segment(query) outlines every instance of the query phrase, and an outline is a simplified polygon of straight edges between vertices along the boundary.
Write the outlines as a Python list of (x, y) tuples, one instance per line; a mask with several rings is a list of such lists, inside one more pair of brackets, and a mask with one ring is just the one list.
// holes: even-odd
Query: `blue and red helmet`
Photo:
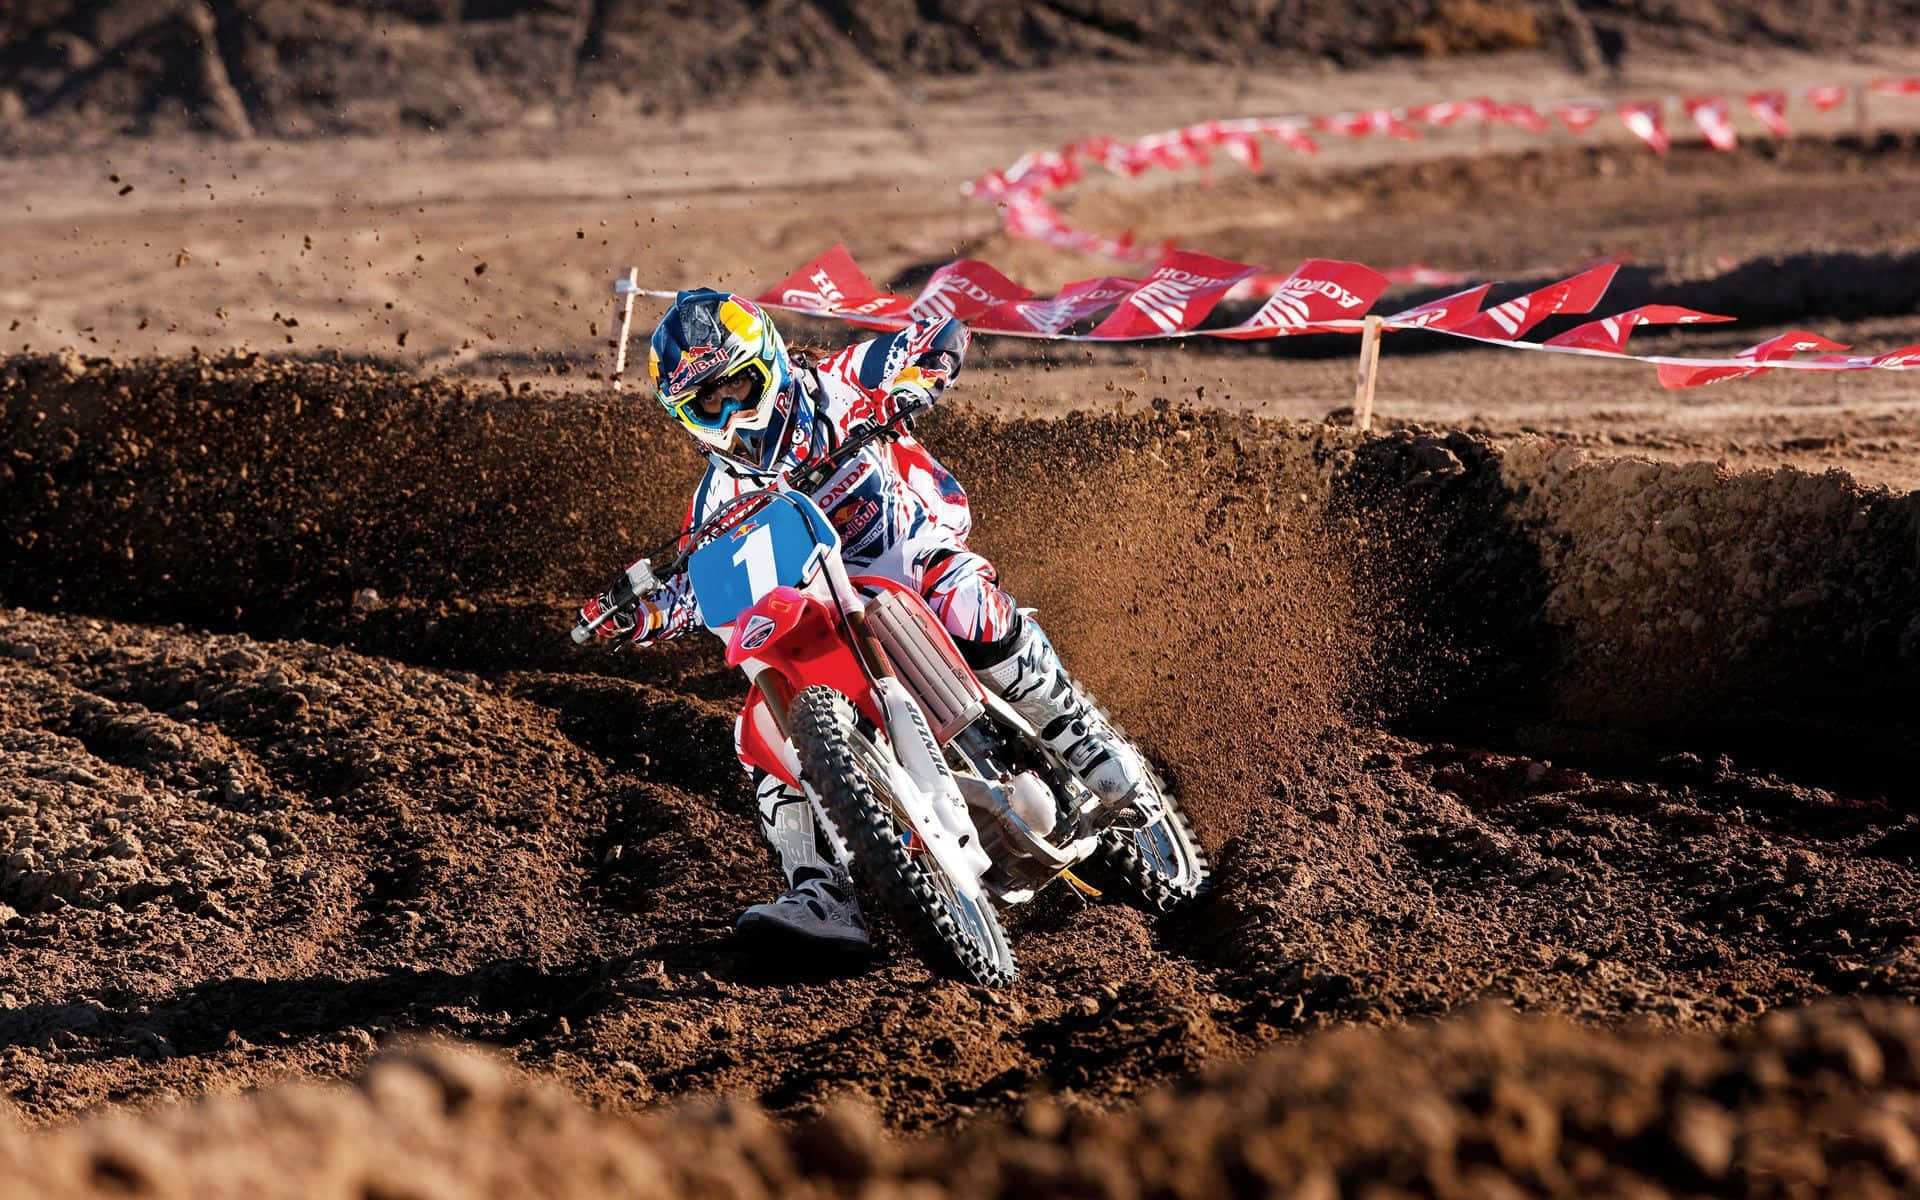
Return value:
[[(812, 423), (811, 405), (800, 396), (785, 344), (765, 312), (746, 297), (710, 289), (680, 291), (651, 336), (649, 374), (660, 402), (704, 447), (764, 469), (775, 469), (781, 446), (790, 441), (805, 445)], [(697, 401), (703, 391), (733, 379), (747, 373), (752, 385), (741, 400), (726, 402), (717, 414), (708, 414)]]

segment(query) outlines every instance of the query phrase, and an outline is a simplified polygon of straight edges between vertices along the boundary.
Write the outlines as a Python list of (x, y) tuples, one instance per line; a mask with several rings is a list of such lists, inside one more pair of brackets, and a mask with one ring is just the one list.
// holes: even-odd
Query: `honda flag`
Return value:
[(1127, 338), (1170, 334), (1195, 327), (1234, 284), (1260, 270), (1257, 266), (1224, 260), (1191, 251), (1175, 251), (1160, 262), (1145, 282), (1124, 298), (1112, 314), (1091, 332), (1095, 338)]
[(908, 310), (908, 315), (915, 319), (948, 316), (967, 321), (999, 305), (1032, 297), (1032, 291), (1017, 284), (987, 263), (968, 259), (946, 264), (935, 271)]
[(1110, 307), (1142, 286), (1144, 280), (1109, 276), (1069, 283), (1056, 296), (1046, 299), (1009, 301), (977, 316), (970, 323), (975, 330), (1032, 335), (1054, 335)]
[[(1736, 353), (1733, 357), (1761, 363), (1789, 358), (1802, 351), (1842, 351), (1850, 348), (1813, 333), (1795, 330), (1775, 337)], [(1738, 378), (1755, 377), (1769, 373), (1770, 368), (1733, 366), (1698, 367), (1680, 364), (1662, 363), (1657, 367), (1657, 378), (1662, 387), (1670, 389), (1684, 389)]]
[(1723, 322), (1732, 321), (1733, 317), (1705, 313), (1682, 307), (1667, 305), (1646, 305), (1614, 316), (1583, 324), (1546, 340), (1545, 345), (1574, 347), (1623, 354), (1631, 332), (1640, 326)]
[(761, 295), (755, 300), (801, 310), (844, 317), (856, 323), (876, 328), (896, 328), (905, 323), (902, 315), (910, 304), (904, 297), (881, 293), (860, 268), (842, 243), (838, 244)]
[(1489, 309), (1457, 327), (1456, 331), (1464, 335), (1499, 340), (1517, 339), (1547, 317), (1562, 313), (1587, 313), (1598, 303), (1618, 269), (1618, 263), (1605, 263)]
[(1669, 147), (1669, 140), (1664, 127), (1663, 105), (1658, 100), (1622, 103), (1616, 110), (1625, 126), (1657, 153), (1666, 154)]
[(1790, 131), (1785, 112), (1787, 93), (1781, 89), (1749, 93), (1746, 98), (1749, 113), (1776, 137), (1787, 137)]
[(1390, 283), (1385, 276), (1361, 264), (1337, 260), (1313, 259), (1302, 263), (1293, 273), (1282, 280), (1266, 303), (1242, 324), (1214, 332), (1220, 337), (1242, 339), (1324, 331), (1325, 321), (1353, 321), (1361, 318)]
[(1736, 146), (1736, 138), (1730, 123), (1728, 99), (1724, 96), (1687, 97), (1683, 102), (1685, 109), (1711, 145), (1720, 151), (1733, 151)]

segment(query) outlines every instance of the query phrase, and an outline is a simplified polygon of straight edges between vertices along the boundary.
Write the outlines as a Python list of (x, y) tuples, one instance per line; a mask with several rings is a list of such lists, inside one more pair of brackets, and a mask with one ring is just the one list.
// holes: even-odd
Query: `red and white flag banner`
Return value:
[(1052, 298), (1011, 301), (995, 307), (969, 322), (976, 332), (998, 332), (1036, 336), (1052, 336), (1107, 309), (1142, 286), (1145, 280), (1109, 276), (1069, 283)]
[(1627, 128), (1659, 154), (1668, 153), (1669, 141), (1664, 125), (1663, 103), (1659, 101), (1626, 102), (1618, 106), (1617, 113)]
[(1846, 85), (1829, 84), (1809, 86), (1803, 90), (1804, 97), (1818, 111), (1824, 113), (1830, 111), (1845, 102), (1849, 95), (1849, 89)]
[(1787, 93), (1783, 90), (1768, 90), (1749, 93), (1746, 97), (1746, 103), (1750, 114), (1774, 136), (1783, 138), (1788, 136), (1790, 132), (1786, 114)]
[(1617, 263), (1606, 263), (1486, 310), (1455, 328), (1462, 335), (1498, 339), (1517, 339), (1550, 316), (1563, 313), (1580, 314), (1590, 312), (1603, 296), (1618, 268)]
[(1544, 132), (1551, 128), (1548, 120), (1530, 104), (1494, 104), (1488, 116), (1494, 122), (1534, 132)]
[[(1770, 373), (1773, 368), (1757, 366), (1699, 366), (1669, 362), (1658, 365), (1657, 376), (1662, 386), (1671, 389), (1690, 388), (1737, 378), (1756, 377)], [(1813, 333), (1796, 330), (1774, 337), (1734, 354), (1733, 359), (1762, 363), (1787, 359), (1798, 353), (1809, 351), (1840, 351), (1850, 348)]]
[(1422, 329), (1446, 332), (1455, 330), (1476, 316), (1492, 284), (1483, 283), (1478, 285), (1387, 317), (1384, 322), (1389, 328)]
[(1736, 138), (1730, 120), (1728, 99), (1724, 96), (1698, 96), (1687, 98), (1683, 101), (1685, 109), (1707, 140), (1715, 149), (1725, 152), (1736, 149)]
[(1300, 122), (1285, 120), (1262, 119), (1255, 124), (1258, 132), (1303, 154), (1311, 156), (1319, 153), (1319, 146), (1305, 130)]
[(1093, 338), (1106, 340), (1170, 334), (1192, 329), (1198, 325), (1235, 283), (1259, 272), (1260, 267), (1221, 259), (1191, 251), (1174, 251), (1156, 266), (1147, 280), (1121, 300), (1113, 313), (1089, 334)]
[(1552, 105), (1552, 111), (1567, 129), (1576, 134), (1583, 133), (1600, 119), (1606, 110), (1602, 103), (1594, 101), (1567, 101)]
[(948, 315), (966, 322), (1000, 305), (1032, 297), (1032, 291), (1016, 283), (985, 262), (968, 259), (947, 264), (937, 269), (907, 310), (907, 315), (915, 319)]
[(1308, 333), (1351, 330), (1389, 285), (1387, 277), (1361, 264), (1337, 260), (1311, 259), (1278, 282), (1265, 304), (1242, 324), (1212, 332), (1215, 337), (1247, 339)]
[(1729, 322), (1737, 318), (1707, 313), (1672, 305), (1645, 305), (1614, 316), (1583, 324), (1546, 340), (1544, 345), (1576, 347), (1623, 354), (1631, 332), (1640, 326)]
[(889, 319), (904, 314), (911, 304), (906, 298), (881, 292), (862, 271), (843, 244), (838, 244), (754, 299), (760, 303), (846, 318), (854, 322), (880, 328), (893, 328), (900, 322)]
[[(1171, 252), (1146, 280), (1110, 276), (1072, 282), (1053, 297), (1038, 298), (987, 264), (968, 259), (942, 266), (914, 302), (876, 288), (842, 245), (837, 245), (756, 298), (763, 306), (842, 320), (872, 328), (898, 329), (917, 318), (960, 315), (976, 332), (1086, 342), (1134, 341), (1202, 337), (1242, 340), (1360, 330), (1362, 317), (1388, 285), (1387, 276), (1355, 262), (1310, 259), (1280, 279), (1273, 296), (1250, 319), (1226, 328), (1196, 329), (1224, 294), (1262, 268), (1184, 251)], [(1586, 313), (1600, 301), (1619, 264), (1609, 261), (1483, 311), (1491, 284), (1484, 283), (1382, 319), (1388, 330), (1424, 330), (1516, 350), (1576, 355), (1653, 364), (1662, 387), (1684, 388), (1785, 370), (1920, 370), (1920, 344), (1874, 355), (1843, 355), (1849, 347), (1803, 330), (1781, 334), (1725, 358), (1626, 354), (1627, 339), (1640, 326), (1724, 322), (1733, 318), (1655, 303), (1577, 326), (1543, 342), (1522, 341), (1521, 336), (1552, 315)], [(624, 277), (615, 281), (615, 295), (675, 296), (673, 291), (637, 288)], [(1066, 332), (1110, 308), (1113, 312), (1090, 333)]]
[(1873, 79), (1869, 85), (1871, 90), (1878, 93), (1899, 96), (1920, 96), (1920, 77), (1890, 78)]

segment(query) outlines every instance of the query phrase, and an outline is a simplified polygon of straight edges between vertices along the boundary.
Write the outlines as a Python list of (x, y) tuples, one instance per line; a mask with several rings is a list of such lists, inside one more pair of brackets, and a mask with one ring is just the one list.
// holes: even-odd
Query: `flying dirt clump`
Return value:
[(383, 1053), (349, 1089), (292, 1086), (24, 1135), (0, 1122), (0, 1163), (22, 1200), (99, 1196), (300, 1197), (442, 1194), (478, 1197), (759, 1196), (1144, 1196), (1411, 1194), (1463, 1199), (1499, 1195), (1898, 1195), (1920, 1184), (1920, 1015), (1904, 1004), (1781, 1013), (1731, 1035), (1668, 1038), (1590, 1031), (1485, 1007), (1431, 1027), (1333, 1033), (1145, 1097), (1137, 1107), (1108, 1115), (1076, 1109), (1045, 1095), (1030, 1100), (1016, 1119), (917, 1142), (894, 1142), (860, 1105), (841, 1104), (791, 1128), (776, 1127), (751, 1105), (733, 1103), (638, 1119), (592, 1113), (561, 1091), (466, 1050), (427, 1044)]

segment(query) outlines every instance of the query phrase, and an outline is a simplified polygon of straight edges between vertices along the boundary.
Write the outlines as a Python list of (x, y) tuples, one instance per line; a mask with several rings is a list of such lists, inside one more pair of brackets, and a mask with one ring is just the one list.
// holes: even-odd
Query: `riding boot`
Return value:
[(982, 683), (1009, 703), (1032, 726), (1084, 784), (1109, 807), (1124, 807), (1148, 778), (1148, 767), (1132, 744), (1116, 732), (1067, 673), (1054, 649), (1035, 621), (1028, 616), (1004, 659), (976, 669)]
[(845, 948), (867, 948), (870, 940), (846, 869), (838, 863), (806, 797), (770, 774), (756, 771), (755, 787), (762, 834), (774, 851), (789, 885), (787, 891), (771, 902), (752, 906), (737, 920), (736, 929), (744, 933), (766, 931), (798, 936)]

